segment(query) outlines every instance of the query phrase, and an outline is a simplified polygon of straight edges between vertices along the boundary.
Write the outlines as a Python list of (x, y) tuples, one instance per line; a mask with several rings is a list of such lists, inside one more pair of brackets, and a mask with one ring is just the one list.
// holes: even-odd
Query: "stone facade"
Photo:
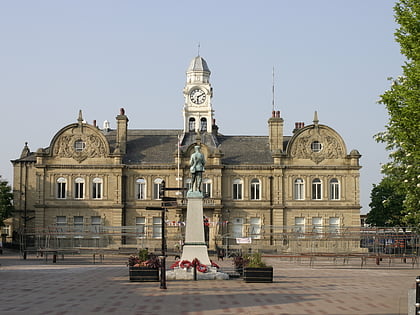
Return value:
[[(145, 209), (162, 205), (159, 193), (163, 179), (167, 187), (186, 187), (190, 186), (189, 159), (195, 145), (200, 145), (206, 158), (206, 169), (203, 175), (204, 211), (209, 248), (250, 248), (276, 252), (341, 251), (358, 251), (358, 241), (351, 239), (344, 241), (340, 236), (346, 231), (360, 227), (359, 178), (359, 154), (357, 150), (348, 151), (341, 136), (331, 128), (319, 123), (317, 112), (311, 125), (297, 124), (291, 136), (283, 136), (283, 119), (278, 111), (273, 111), (268, 121), (268, 136), (229, 136), (219, 133), (211, 102), (213, 91), (210, 85), (210, 71), (203, 57), (195, 57), (187, 70), (187, 81), (184, 89), (185, 103), (183, 108), (184, 128), (179, 130), (130, 130), (124, 108), (116, 118), (117, 129), (102, 128), (84, 122), (81, 111), (76, 123), (66, 126), (56, 133), (49, 146), (32, 153), (26, 144), (19, 159), (13, 160), (14, 174), (15, 213), (12, 224), (16, 241), (24, 234), (27, 244), (40, 247), (102, 247), (111, 248), (130, 247), (159, 249), (161, 241), (161, 213)], [(170, 208), (166, 216), (168, 244), (168, 251), (176, 250), (183, 242), (186, 211), (185, 191), (168, 191), (167, 196), (178, 197), (178, 206)]]

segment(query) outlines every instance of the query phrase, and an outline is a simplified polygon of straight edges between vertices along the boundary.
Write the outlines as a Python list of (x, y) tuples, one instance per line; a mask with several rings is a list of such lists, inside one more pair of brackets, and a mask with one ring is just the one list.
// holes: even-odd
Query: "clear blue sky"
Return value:
[(201, 44), (200, 55), (205, 58), (212, 72), (211, 81), (214, 91), (213, 106), (220, 133), (228, 134), (268, 135), (267, 123), (272, 107), (272, 68), (275, 68), (275, 104), (285, 121), (285, 135), (291, 135), (295, 122), (312, 123), (314, 110), (318, 111), (320, 123), (328, 125), (343, 135), (348, 150), (357, 149), (362, 154), (361, 187), (362, 213), (367, 212), (372, 184), (380, 181), (380, 164), (388, 159), (383, 144), (377, 144), (371, 137), (383, 129), (388, 119), (385, 107), (376, 103), (380, 94), (390, 86), (387, 77), (400, 75), (403, 61), (393, 35), (396, 26), (393, 16), (394, 0), (327, 0), (197, 1), (98, 1), (0, 1), (0, 101), (2, 132), (0, 140), (0, 175), (12, 182), (12, 167), (10, 160), (18, 158), (26, 140), (32, 152), (48, 146), (55, 133), (66, 125), (75, 122), (80, 108), (87, 122), (109, 120), (113, 128), (120, 107), (124, 107), (130, 120), (129, 128), (182, 128), (183, 89), (186, 69), (191, 59), (197, 55), (197, 45)]

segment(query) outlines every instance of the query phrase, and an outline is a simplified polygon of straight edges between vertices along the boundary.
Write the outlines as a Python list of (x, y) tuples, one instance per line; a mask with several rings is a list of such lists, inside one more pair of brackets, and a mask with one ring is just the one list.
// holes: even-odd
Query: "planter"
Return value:
[(273, 267), (260, 267), (256, 268), (246, 267), (243, 270), (243, 274), (245, 282), (250, 283), (272, 283), (273, 281)]
[(129, 267), (129, 277), (130, 281), (143, 282), (159, 282), (159, 269), (157, 268), (141, 267)]

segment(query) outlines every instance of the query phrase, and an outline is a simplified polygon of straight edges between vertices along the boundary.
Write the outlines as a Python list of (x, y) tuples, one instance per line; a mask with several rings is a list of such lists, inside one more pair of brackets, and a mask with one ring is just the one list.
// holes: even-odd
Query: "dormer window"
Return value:
[(85, 148), (86, 145), (84, 141), (80, 140), (76, 140), (74, 144), (74, 148), (76, 152), (82, 152)]

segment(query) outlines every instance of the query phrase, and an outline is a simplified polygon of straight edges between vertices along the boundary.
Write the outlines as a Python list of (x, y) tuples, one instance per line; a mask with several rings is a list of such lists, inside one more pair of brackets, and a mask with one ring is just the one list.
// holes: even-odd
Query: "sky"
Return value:
[(26, 141), (32, 152), (49, 146), (54, 135), (63, 127), (77, 121), (79, 109), (83, 111), (83, 117), (89, 124), (96, 120), (99, 126), (107, 119), (115, 129), (115, 119), (121, 107), (125, 108), (131, 129), (183, 129), (183, 89), (186, 78), (185, 72), (191, 60), (199, 53), (206, 61), (212, 73), (210, 79), (214, 91), (212, 103), (219, 132), (226, 135), (268, 135), (268, 122), (272, 108), (273, 67), (275, 109), (280, 111), (284, 121), (284, 135), (292, 135), (295, 121), (311, 124), (316, 110), (320, 122), (336, 130), (344, 138), (348, 153), (355, 148), (361, 153), (361, 195), (362, 213), (368, 212), (372, 185), (381, 180), (380, 165), (388, 160), (385, 145), (374, 142), (373, 135), (384, 130), (388, 120), (387, 110), (377, 102), (380, 95), (390, 87), (387, 78), (399, 76), (404, 61), (393, 35), (398, 26), (394, 20), (394, 0), (277, 0), (149, 1), (74, 0), (70, 1), (42, 0), (35, 1), (25, 0), (10, 1), (0, 0), (0, 107), (2, 131), (0, 138), (0, 175), (10, 183), (14, 180), (11, 160), (18, 159)]

